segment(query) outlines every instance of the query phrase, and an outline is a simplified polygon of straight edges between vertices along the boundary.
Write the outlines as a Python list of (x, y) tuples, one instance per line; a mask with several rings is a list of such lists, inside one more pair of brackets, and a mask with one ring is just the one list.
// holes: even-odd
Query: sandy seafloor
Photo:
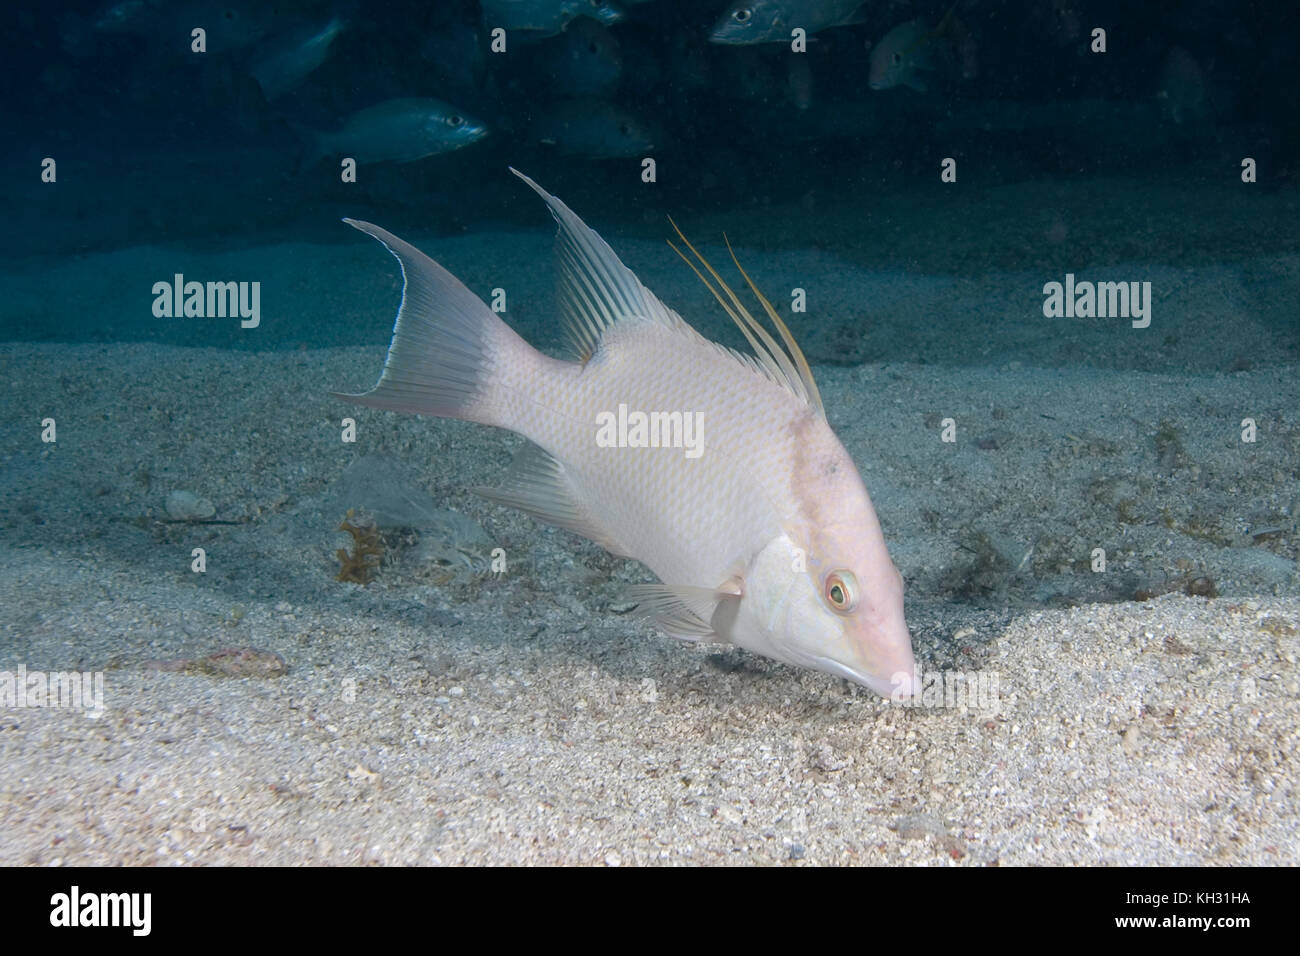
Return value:
[[(1032, 316), (1045, 275), (992, 277), (973, 293), (1006, 303), (1009, 289), (1030, 289), (1008, 336), (1024, 357), (980, 364), (988, 344), (956, 325), (967, 364), (886, 363), (816, 368), (830, 420), (861, 467), (907, 587), (908, 616), (922, 667), (997, 673), (998, 710), (896, 708), (829, 676), (794, 670), (738, 651), (688, 648), (621, 612), (620, 589), (648, 577), (640, 566), (474, 497), (467, 488), (499, 479), (519, 441), (505, 432), (349, 408), (326, 393), (369, 387), (382, 364), (383, 347), (253, 351), (132, 344), (8, 344), (0, 352), (4, 402), (0, 472), (0, 669), (104, 671), (107, 711), (95, 718), (68, 708), (0, 710), (0, 862), (8, 864), (909, 863), (913, 864), (1300, 864), (1300, 582), (1297, 578), (1300, 440), (1298, 371), (1254, 333), (1246, 307), (1228, 331), (1224, 307), (1271, 275), (1277, 300), (1294, 306), (1295, 259), (1280, 258), (1175, 281), (1160, 270), (1128, 270), (1160, 287), (1153, 339), (1120, 323), (1088, 339), (1102, 356), (1128, 351), (1151, 359), (1051, 368), (1035, 344), (1078, 330)], [(471, 516), (510, 559), (505, 576), (446, 580), (406, 533), (369, 587), (336, 582), (343, 470), (367, 454), (401, 461), (436, 503)], [(376, 245), (250, 249), (260, 275), (289, 274), (305, 260), (339, 296), (304, 295), (296, 306), (387, 331), (398, 298), (394, 264)], [(141, 275), (228, 277), (230, 257), (142, 252), (98, 255), (11, 282), (10, 301), (36, 301), (52, 284), (68, 309), (122, 308), (125, 262), (145, 262)], [(873, 275), (817, 251), (797, 267), (869, 314), (875, 302), (950, 301), (942, 282)], [(491, 246), (538, 303), (550, 300), (553, 270), (541, 233), (422, 242), (463, 262)], [(281, 655), (287, 674), (255, 678), (157, 668), (237, 646)], [(642, 279), (673, 305), (692, 280), (660, 244), (640, 243), (628, 261), (663, 266)], [(167, 522), (164, 501), (176, 489), (210, 498), (220, 525)], [(1191, 340), (1203, 365), (1177, 374), (1154, 353)], [(754, 274), (779, 277), (785, 256), (751, 251)], [(339, 441), (344, 415), (360, 423), (355, 446)], [(38, 440), (43, 417), (57, 419), (57, 445)], [(837, 347), (805, 329), (814, 359)], [(939, 421), (956, 419), (957, 442), (939, 442)], [(207, 572), (190, 572), (192, 548), (206, 548)], [(1258, 422), (1258, 442), (1239, 440), (1244, 417)], [(1096, 547), (1107, 549), (1107, 571), (1088, 568)], [(942, 330), (922, 321), (914, 334), (942, 338)]]

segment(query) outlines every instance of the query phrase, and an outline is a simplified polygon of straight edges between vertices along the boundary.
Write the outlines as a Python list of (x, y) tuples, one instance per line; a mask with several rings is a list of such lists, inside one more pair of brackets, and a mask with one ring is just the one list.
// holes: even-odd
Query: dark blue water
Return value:
[[(610, 157), (540, 141), (547, 117), (582, 84), (563, 64), (567, 34), (536, 42), (507, 34), (507, 52), (492, 53), (477, 2), (280, 3), (14, 3), (6, 13), (4, 194), (7, 225), (0, 237), (8, 269), (21, 273), (84, 256), (147, 245), (186, 252), (234, 251), (280, 242), (355, 243), (338, 218), (353, 215), (417, 237), (543, 227), (545, 213), (505, 168), (521, 168), (577, 209), (608, 239), (668, 237), (667, 215), (712, 240), (727, 228), (743, 243), (768, 249), (824, 247), (864, 268), (963, 278), (1023, 270), (1045, 282), (1075, 271), (1136, 263), (1196, 270), (1266, 260), (1263, 298), (1237, 304), (1258, 320), (1253, 364), (1293, 362), (1300, 347), (1294, 312), (1276, 307), (1296, 281), (1277, 260), (1297, 251), (1300, 150), (1295, 57), (1299, 16), (1291, 2), (1090, 2), (1086, 0), (970, 0), (867, 4), (860, 23), (819, 32), (799, 54), (784, 44), (722, 47), (706, 39), (726, 0), (654, 0), (627, 6), (625, 19), (599, 35), (618, 52), (618, 80), (586, 98), (620, 109), (653, 136), (653, 148)], [(356, 183), (343, 183), (333, 162), (304, 165), (303, 128), (330, 130), (367, 105), (405, 96), (437, 96), (490, 126), (491, 135), (464, 149), (415, 162), (363, 165)], [(10, 341), (151, 341), (264, 348), (376, 343), (388, 330), (348, 321), (302, 301), (311, 318), (269, 326), (256, 338), (156, 321), (147, 313), (124, 317), (0, 307), (0, 336)], [(336, 14), (348, 20), (322, 65), (270, 101), (252, 74), (265, 43)], [(916, 17), (934, 29), (927, 91), (870, 89), (871, 49), (898, 24)], [(819, 361), (960, 360), (921, 336), (864, 350), (819, 348)], [(213, 18), (237, 29), (215, 30), (207, 53), (192, 53), (184, 24)], [(1218, 344), (1185, 344), (1171, 362), (1216, 367)], [(42, 182), (41, 161), (57, 162), (57, 182)], [(945, 157), (956, 161), (956, 183), (939, 178)], [(1245, 159), (1254, 160), (1255, 183), (1241, 182)], [(1094, 52), (1096, 29), (1105, 30), (1105, 52)]]

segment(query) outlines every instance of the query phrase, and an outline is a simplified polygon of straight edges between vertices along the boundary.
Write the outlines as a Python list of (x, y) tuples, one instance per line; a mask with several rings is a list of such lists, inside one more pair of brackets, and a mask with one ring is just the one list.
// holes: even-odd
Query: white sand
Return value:
[[(836, 680), (728, 650), (708, 654), (673, 642), (609, 608), (643, 571), (580, 540), (477, 500), (464, 489), (499, 479), (518, 440), (486, 428), (368, 412), (329, 399), (327, 389), (368, 387), (382, 363), (382, 347), (269, 352), (118, 345), (5, 345), (0, 558), (0, 669), (105, 671), (105, 714), (36, 708), (0, 710), (0, 863), (709, 863), (1299, 863), (1296, 753), (1300, 750), (1297, 368), (1276, 363), (1232, 375), (891, 364), (817, 369), (830, 418), (861, 467), (908, 588), (908, 616), (924, 668), (996, 673), (1002, 693), (998, 713), (891, 707)], [(442, 586), (404, 550), (366, 588), (335, 582), (339, 475), (360, 454), (388, 454), (410, 464), (439, 503), (473, 516), (508, 553), (513, 570), (502, 578)], [(370, 302), (343, 317), (385, 330), (397, 301), (390, 259), (361, 245), (322, 284), (370, 290)], [(147, 664), (248, 646), (281, 655), (290, 670), (276, 679), (148, 670)], [(223, 525), (165, 524), (164, 500), (178, 488), (210, 498)], [(534, 313), (554, 282), (549, 260), (526, 265)], [(302, 248), (257, 251), (274, 275)], [(1213, 578), (1218, 598), (1182, 594), (1195, 577)], [(355, 447), (338, 441), (343, 415), (361, 423)], [(529, 235), (501, 263), (523, 262), (540, 244)], [(58, 420), (58, 445), (39, 443), (42, 417)], [(957, 444), (937, 440), (940, 419), (957, 419)], [(1243, 417), (1260, 423), (1257, 444), (1238, 440)], [(188, 570), (194, 546), (207, 549), (207, 573)], [(1096, 547), (1107, 549), (1107, 572), (1088, 570)], [(1132, 604), (1137, 589), (1170, 593)]]

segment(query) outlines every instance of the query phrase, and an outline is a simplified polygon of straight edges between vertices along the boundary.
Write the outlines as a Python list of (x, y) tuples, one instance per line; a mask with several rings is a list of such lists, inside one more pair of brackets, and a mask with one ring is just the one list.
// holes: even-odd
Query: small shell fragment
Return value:
[(168, 495), (165, 506), (168, 516), (174, 520), (183, 521), (192, 521), (210, 518), (215, 514), (215, 509), (212, 503), (206, 499), (199, 497), (192, 492), (183, 490), (175, 490)]

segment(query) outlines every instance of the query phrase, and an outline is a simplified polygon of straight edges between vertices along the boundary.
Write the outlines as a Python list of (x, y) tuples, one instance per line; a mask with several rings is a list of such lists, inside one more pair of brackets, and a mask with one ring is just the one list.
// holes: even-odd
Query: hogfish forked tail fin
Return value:
[(398, 259), (405, 284), (386, 361), (379, 381), (369, 392), (354, 394), (331, 392), (333, 396), (374, 408), (502, 425), (493, 390), (496, 370), (503, 362), (537, 354), (455, 276), (415, 247), (379, 227), (366, 222), (344, 219), (348, 224), (380, 241)]

